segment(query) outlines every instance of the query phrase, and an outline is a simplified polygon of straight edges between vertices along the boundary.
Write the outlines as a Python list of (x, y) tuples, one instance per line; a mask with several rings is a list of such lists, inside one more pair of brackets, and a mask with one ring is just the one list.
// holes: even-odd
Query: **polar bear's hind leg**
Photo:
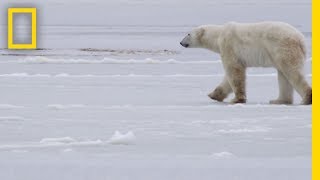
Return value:
[(270, 101), (270, 104), (292, 104), (293, 102), (293, 88), (289, 81), (286, 78), (281, 71), (278, 70), (278, 75), (279, 93), (279, 97), (277, 99), (273, 100)]
[(291, 69), (282, 68), (282, 72), (285, 77), (287, 78), (290, 83), (299, 94), (302, 98), (302, 100), (301, 104), (307, 105), (312, 104), (312, 90), (305, 78), (304, 74), (303, 74), (301, 69), (295, 69), (289, 70)]

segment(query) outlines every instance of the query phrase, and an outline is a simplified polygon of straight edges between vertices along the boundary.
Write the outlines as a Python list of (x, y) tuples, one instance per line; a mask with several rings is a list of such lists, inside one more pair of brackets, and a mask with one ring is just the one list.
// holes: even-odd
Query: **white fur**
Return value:
[(290, 25), (282, 22), (266, 22), (246, 24), (231, 22), (224, 25), (205, 25), (196, 28), (182, 40), (180, 44), (185, 47), (196, 48), (205, 48), (220, 54), (224, 68), (226, 72), (226, 76), (221, 84), (209, 96), (213, 99), (221, 101), (230, 93), (230, 86), (235, 95), (234, 103), (242, 102), (246, 102), (245, 81), (245, 69), (248, 67), (274, 67), (278, 70), (279, 88), (279, 99), (270, 102), (280, 104), (285, 103), (289, 104), (292, 103), (292, 90), (294, 87), (303, 99), (303, 104), (311, 104), (311, 89), (306, 82), (302, 73), (302, 69), (304, 64), (306, 54), (306, 50), (304, 42), (304, 36), (296, 29)]

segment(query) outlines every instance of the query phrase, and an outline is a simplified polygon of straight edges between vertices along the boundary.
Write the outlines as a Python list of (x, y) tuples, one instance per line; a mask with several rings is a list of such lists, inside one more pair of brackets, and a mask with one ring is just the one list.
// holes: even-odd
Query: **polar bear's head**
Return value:
[(201, 27), (198, 27), (194, 29), (179, 43), (184, 47), (187, 48), (198, 48), (202, 47), (202, 43), (201, 42), (203, 34), (204, 36), (205, 28)]

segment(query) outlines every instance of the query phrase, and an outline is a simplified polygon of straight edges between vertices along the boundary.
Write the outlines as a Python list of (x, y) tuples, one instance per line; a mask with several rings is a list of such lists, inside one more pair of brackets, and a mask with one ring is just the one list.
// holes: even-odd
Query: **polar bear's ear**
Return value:
[(202, 27), (201, 27), (198, 29), (197, 36), (200, 40), (203, 36), (205, 32), (205, 29)]
[(202, 26), (201, 29), (200, 27), (197, 33), (197, 37), (199, 42), (202, 42), (202, 37), (203, 37), (205, 33), (205, 30)]

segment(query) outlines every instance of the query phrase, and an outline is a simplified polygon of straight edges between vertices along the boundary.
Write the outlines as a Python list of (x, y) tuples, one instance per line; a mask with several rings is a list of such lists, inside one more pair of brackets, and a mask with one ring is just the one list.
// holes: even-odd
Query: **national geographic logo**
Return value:
[[(8, 49), (36, 49), (37, 47), (37, 9), (35, 8), (8, 8)], [(17, 26), (17, 24), (14, 24), (15, 18), (14, 18), (16, 14), (20, 15), (31, 15), (31, 43), (18, 43), (14, 42), (14, 36), (16, 36), (16, 32), (14, 32), (14, 29), (18, 28), (13, 26)]]

